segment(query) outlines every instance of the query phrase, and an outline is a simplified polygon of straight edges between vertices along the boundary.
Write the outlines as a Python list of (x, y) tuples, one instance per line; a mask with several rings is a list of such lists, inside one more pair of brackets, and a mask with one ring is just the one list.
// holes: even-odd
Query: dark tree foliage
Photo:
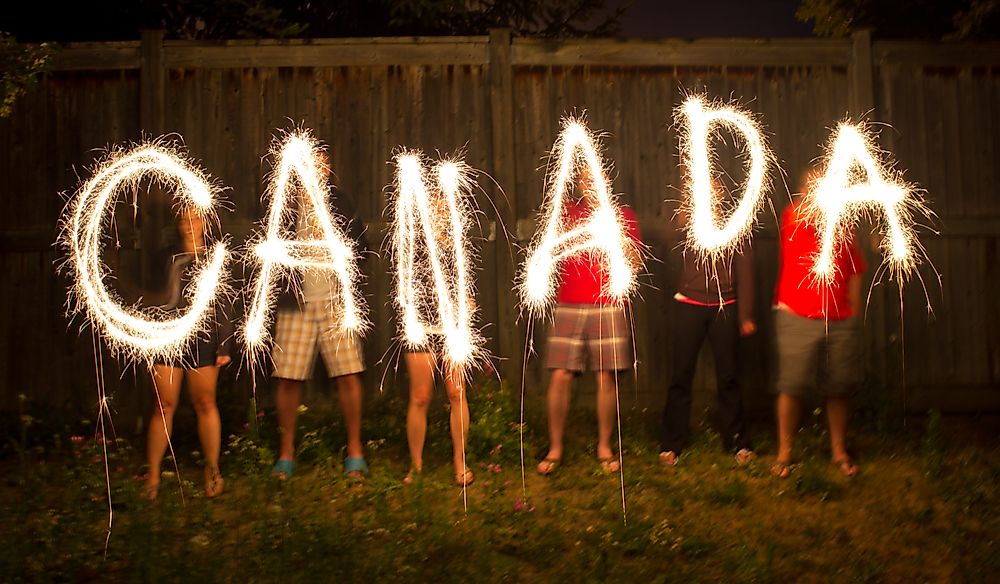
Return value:
[(7, 30), (24, 42), (55, 41), (100, 41), (137, 39), (142, 28), (163, 28), (169, 38), (190, 39), (262, 38), (424, 35), (481, 35), (495, 27), (510, 27), (517, 35), (547, 37), (609, 36), (619, 31), (620, 19), (626, 8), (609, 9), (605, 0), (78, 0), (56, 0), (18, 6), (18, 10), (6, 14), (0, 22), (0, 30)]
[(814, 32), (817, 36), (844, 37), (860, 29), (872, 29), (874, 34), (882, 38), (914, 38), (954, 40), (983, 40), (1000, 38), (1000, 0), (801, 0), (795, 16), (800, 20), (813, 23)]
[(50, 56), (50, 48), (47, 44), (33, 45), (20, 45), (15, 38), (4, 32), (0, 31), (0, 118), (5, 118), (11, 116), (16, 100), (34, 87), (40, 74), (45, 71), (48, 65)]

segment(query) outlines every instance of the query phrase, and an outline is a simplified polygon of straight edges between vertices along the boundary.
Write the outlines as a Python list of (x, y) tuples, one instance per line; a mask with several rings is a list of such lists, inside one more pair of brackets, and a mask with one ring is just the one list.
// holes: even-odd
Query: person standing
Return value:
[[(230, 350), (233, 328), (226, 309), (217, 302), (214, 316), (211, 320), (208, 332), (200, 334), (188, 346), (181, 357), (175, 361), (155, 363), (152, 370), (152, 379), (157, 393), (158, 409), (152, 414), (147, 437), (147, 460), (149, 468), (145, 488), (147, 499), (156, 500), (161, 478), (161, 464), (172, 434), (174, 417), (183, 379), (187, 379), (190, 396), (196, 413), (199, 437), (205, 460), (204, 492), (209, 498), (223, 493), (224, 483), (219, 466), (221, 442), (221, 422), (216, 400), (217, 384), (220, 368), (231, 362)], [(204, 220), (195, 209), (186, 209), (181, 212), (178, 224), (181, 242), (181, 252), (173, 257), (168, 276), (167, 287), (161, 303), (164, 309), (170, 310), (187, 308), (187, 300), (182, 293), (192, 279), (194, 264), (198, 256), (205, 253)]]
[[(322, 355), (328, 376), (334, 380), (347, 431), (347, 456), (344, 464), (345, 474), (352, 478), (362, 478), (370, 472), (363, 453), (361, 434), (363, 387), (360, 375), (365, 369), (360, 338), (356, 334), (340, 331), (337, 315), (340, 292), (331, 275), (320, 271), (304, 271), (296, 285), (286, 289), (279, 295), (275, 340), (272, 353), (273, 375), (277, 380), (276, 405), (280, 437), (279, 457), (271, 473), (281, 479), (290, 478), (294, 472), (295, 435), (303, 382), (311, 376), (317, 351)], [(356, 241), (360, 249), (367, 249), (367, 242), (350, 198), (335, 190), (332, 199), (340, 213), (349, 220), (348, 235)], [(315, 239), (319, 231), (313, 220), (302, 208), (303, 199), (299, 197), (298, 232), (303, 239)], [(321, 185), (328, 180), (330, 172), (325, 155), (317, 162)]]
[[(827, 283), (818, 281), (810, 270), (820, 250), (820, 238), (815, 226), (806, 220), (808, 201), (801, 195), (797, 195), (783, 213), (780, 226), (780, 267), (775, 299), (775, 325), (777, 341), (778, 363), (776, 411), (778, 431), (778, 454), (771, 470), (774, 475), (785, 479), (792, 471), (794, 437), (799, 428), (803, 406), (803, 397), (810, 386), (817, 382), (819, 393), (824, 397), (830, 435), (832, 460), (842, 474), (850, 477), (858, 473), (858, 467), (848, 453), (846, 440), (849, 412), (849, 395), (860, 383), (863, 372), (860, 351), (861, 276), (866, 268), (855, 239), (839, 242), (834, 249), (834, 277)], [(802, 192), (806, 191), (814, 180), (813, 175), (805, 175)]]
[[(536, 469), (541, 475), (548, 475), (555, 471), (563, 456), (563, 441), (573, 379), (587, 371), (593, 371), (596, 375), (598, 432), (597, 456), (605, 472), (618, 472), (621, 463), (612, 451), (610, 442), (617, 405), (617, 375), (631, 366), (633, 361), (629, 340), (630, 330), (625, 317), (625, 309), (604, 293), (606, 274), (601, 258), (586, 252), (574, 255), (563, 263), (553, 323), (550, 329), (545, 364), (551, 373), (547, 394), (547, 404), (550, 444), (548, 452)], [(583, 169), (576, 184), (578, 198), (566, 201), (565, 213), (567, 229), (587, 219), (597, 203), (589, 170)], [(629, 243), (624, 246), (630, 263), (637, 269), (641, 264), (640, 248), (641, 239), (636, 216), (630, 208), (623, 205), (620, 209)]]
[[(407, 437), (411, 460), (411, 467), (404, 479), (404, 484), (411, 484), (423, 469), (423, 449), (427, 428), (427, 414), (434, 386), (435, 368), (435, 356), (429, 352), (405, 352), (405, 360), (409, 377), (409, 387), (410, 393), (407, 414)], [(453, 448), (453, 462), (455, 470), (455, 483), (459, 486), (468, 486), (474, 481), (474, 475), (466, 463), (466, 448), (470, 419), (465, 382), (462, 372), (449, 368), (443, 373), (445, 387), (450, 409), (449, 419)]]
[(668, 466), (676, 465), (689, 440), (692, 384), (701, 348), (707, 338), (712, 349), (715, 366), (721, 438), (725, 449), (735, 454), (736, 464), (743, 466), (755, 458), (746, 430), (738, 364), (739, 337), (755, 334), (756, 326), (753, 316), (754, 288), (753, 252), (748, 241), (743, 248), (727, 256), (715, 258), (703, 258), (689, 250), (682, 251), (682, 266), (674, 299), (673, 346), (673, 370), (662, 420), (660, 462)]

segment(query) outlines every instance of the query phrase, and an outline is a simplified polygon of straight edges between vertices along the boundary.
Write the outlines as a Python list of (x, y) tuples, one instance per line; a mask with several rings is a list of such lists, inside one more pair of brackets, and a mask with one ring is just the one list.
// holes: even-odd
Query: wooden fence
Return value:
[[(607, 158), (614, 163), (614, 188), (637, 212), (654, 256), (634, 311), (638, 374), (626, 381), (627, 404), (658, 409), (668, 381), (675, 252), (658, 236), (676, 207), (680, 177), (672, 110), (688, 91), (706, 91), (712, 97), (737, 98), (760, 115), (785, 175), (776, 174), (772, 200), (776, 213), (789, 200), (785, 189), (820, 153), (832, 126), (848, 114), (888, 123), (880, 138), (912, 180), (923, 186), (940, 220), (937, 235), (926, 231), (922, 239), (942, 279), (923, 272), (934, 315), (928, 316), (920, 282), (907, 285), (902, 305), (894, 284), (873, 287), (865, 329), (866, 395), (896, 406), (972, 410), (1000, 408), (1000, 311), (988, 290), (997, 290), (997, 240), (1000, 211), (995, 189), (1000, 151), (1000, 45), (885, 43), (862, 33), (849, 40), (545, 41), (513, 38), (502, 29), (487, 37), (205, 42), (167, 41), (152, 31), (139, 42), (70, 45), (58, 52), (54, 67), (35, 91), (20, 100), (12, 117), (0, 122), (0, 300), (0, 410), (16, 410), (19, 394), (54, 411), (95, 412), (95, 355), (92, 338), (63, 316), (67, 282), (55, 272), (59, 252), (52, 246), (64, 198), (104, 147), (167, 133), (179, 134), (194, 157), (227, 187), (231, 211), (222, 215), (222, 227), (240, 244), (262, 214), (263, 178), (273, 162), (266, 155), (275, 133), (303, 125), (329, 146), (338, 184), (356, 198), (374, 243), (381, 242), (393, 151), (402, 146), (446, 153), (463, 150), (470, 165), (481, 170), (479, 204), (484, 214), (479, 287), (484, 329), (509, 385), (518, 388), (526, 335), (511, 288), (542, 195), (545, 158), (564, 114), (585, 112), (590, 128), (603, 132)], [(767, 212), (757, 239), (757, 313), (762, 331), (743, 347), (745, 389), (754, 410), (765, 411), (771, 358), (769, 305), (776, 274), (775, 218)], [(385, 257), (366, 260), (367, 290), (374, 327), (366, 342), (370, 388), (398, 386), (392, 342), (396, 326)], [(122, 266), (147, 278), (157, 269), (148, 251), (161, 245), (171, 222), (165, 210), (143, 204), (135, 221), (124, 211), (118, 221)], [(105, 356), (105, 376), (119, 411), (138, 416), (149, 404), (135, 384), (143, 375), (118, 368)], [(529, 358), (524, 381), (529, 395), (540, 395), (545, 379), (538, 355)], [(696, 407), (709, 403), (714, 385), (707, 354), (697, 381)], [(229, 396), (248, 394), (248, 374), (226, 380)], [(534, 349), (544, 346), (544, 322), (534, 329)], [(737, 174), (736, 162), (724, 155), (721, 160)]]

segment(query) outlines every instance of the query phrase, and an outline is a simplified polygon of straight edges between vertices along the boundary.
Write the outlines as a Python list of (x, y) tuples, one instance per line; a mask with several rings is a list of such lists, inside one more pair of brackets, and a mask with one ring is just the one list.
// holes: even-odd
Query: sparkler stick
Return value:
[(225, 243), (215, 244), (208, 260), (197, 270), (187, 312), (178, 316), (167, 315), (160, 311), (162, 318), (149, 318), (157, 311), (123, 306), (117, 296), (106, 287), (105, 280), (110, 274), (101, 260), (101, 251), (110, 214), (120, 190), (136, 190), (143, 179), (149, 177), (155, 182), (173, 189), (173, 197), (183, 206), (191, 206), (197, 213), (212, 216), (217, 192), (209, 183), (207, 176), (173, 150), (160, 143), (141, 144), (128, 151), (114, 153), (96, 168), (94, 176), (83, 185), (69, 204), (69, 217), (63, 223), (60, 241), (68, 251), (67, 264), (75, 282), (70, 292), (71, 312), (82, 314), (106, 340), (113, 352), (133, 356), (150, 364), (157, 360), (169, 361), (180, 356), (188, 341), (205, 327), (218, 292), (224, 285), (221, 278), (227, 255)]
[(887, 155), (878, 148), (865, 125), (842, 122), (838, 127), (832, 139), (825, 162), (826, 172), (804, 196), (803, 205), (807, 220), (818, 226), (821, 239), (821, 247), (812, 269), (815, 276), (823, 283), (830, 283), (835, 276), (834, 253), (839, 243), (847, 239), (859, 220), (879, 210), (887, 236), (882, 239), (881, 246), (885, 262), (891, 275), (901, 282), (920, 264), (921, 249), (915, 234), (913, 217), (915, 213), (928, 214), (929, 212), (913, 186), (902, 181), (900, 173), (894, 171)]
[[(307, 131), (288, 136), (274, 147), (273, 152), (277, 159), (277, 167), (268, 186), (266, 197), (270, 199), (268, 217), (263, 236), (251, 249), (262, 266), (253, 287), (253, 295), (243, 332), (251, 356), (263, 350), (269, 338), (268, 328), (277, 280), (292, 270), (317, 271), (335, 276), (340, 289), (339, 299), (343, 309), (339, 316), (340, 329), (344, 332), (363, 333), (368, 327), (366, 307), (357, 285), (360, 275), (353, 241), (345, 237), (341, 219), (329, 214), (329, 192), (321, 183), (318, 162), (321, 152), (317, 143)], [(314, 239), (300, 239), (290, 226), (297, 215), (304, 213), (307, 218), (306, 223), (315, 226), (319, 236)]]
[[(705, 258), (723, 256), (737, 249), (749, 237), (756, 222), (756, 216), (765, 201), (765, 192), (769, 189), (768, 171), (773, 159), (758, 125), (748, 112), (734, 105), (706, 104), (701, 97), (689, 97), (677, 110), (675, 116), (678, 120), (681, 157), (688, 172), (690, 196), (682, 203), (691, 218), (687, 225), (687, 245)], [(714, 190), (712, 167), (714, 159), (709, 143), (710, 134), (718, 127), (727, 128), (736, 136), (741, 137), (747, 158), (747, 175), (739, 203), (725, 222), (720, 221), (723, 202)]]
[[(633, 245), (626, 232), (622, 218), (604, 171), (604, 164), (590, 132), (579, 120), (565, 118), (562, 130), (553, 147), (553, 158), (557, 161), (550, 169), (548, 180), (549, 185), (541, 214), (545, 229), (536, 234), (528, 253), (519, 286), (522, 305), (531, 313), (539, 313), (552, 303), (555, 289), (555, 272), (560, 262), (578, 253), (598, 254), (607, 272), (604, 293), (619, 303), (624, 302), (637, 288), (635, 269), (626, 250)], [(594, 208), (589, 218), (566, 230), (564, 207), (567, 187), (571, 185), (580, 164), (589, 169), (592, 179), (592, 189), (584, 196), (593, 197)]]
[[(472, 254), (467, 245), (467, 227), (473, 220), (468, 166), (460, 161), (440, 161), (435, 166), (433, 172), (437, 187), (429, 191), (422, 153), (405, 151), (395, 157), (397, 168), (395, 179), (394, 212), (392, 249), (396, 264), (396, 302), (401, 314), (400, 332), (406, 345), (413, 349), (431, 349), (442, 357), (446, 371), (453, 371), (456, 376), (482, 353), (483, 340), (473, 325), (475, 309), (473, 301), (475, 292), (469, 263)], [(436, 329), (441, 331), (442, 342), (434, 335), (428, 334)]]

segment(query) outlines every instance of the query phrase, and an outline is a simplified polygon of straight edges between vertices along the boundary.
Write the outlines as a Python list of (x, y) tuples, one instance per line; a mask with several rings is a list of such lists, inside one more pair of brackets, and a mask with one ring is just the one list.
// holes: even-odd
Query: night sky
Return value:
[(632, 4), (622, 21), (623, 27), (622, 35), (627, 37), (648, 38), (671, 37), (676, 38), (731, 37), (811, 37), (811, 24), (796, 21), (794, 14), (800, 0), (610, 0), (608, 6), (619, 6)]

